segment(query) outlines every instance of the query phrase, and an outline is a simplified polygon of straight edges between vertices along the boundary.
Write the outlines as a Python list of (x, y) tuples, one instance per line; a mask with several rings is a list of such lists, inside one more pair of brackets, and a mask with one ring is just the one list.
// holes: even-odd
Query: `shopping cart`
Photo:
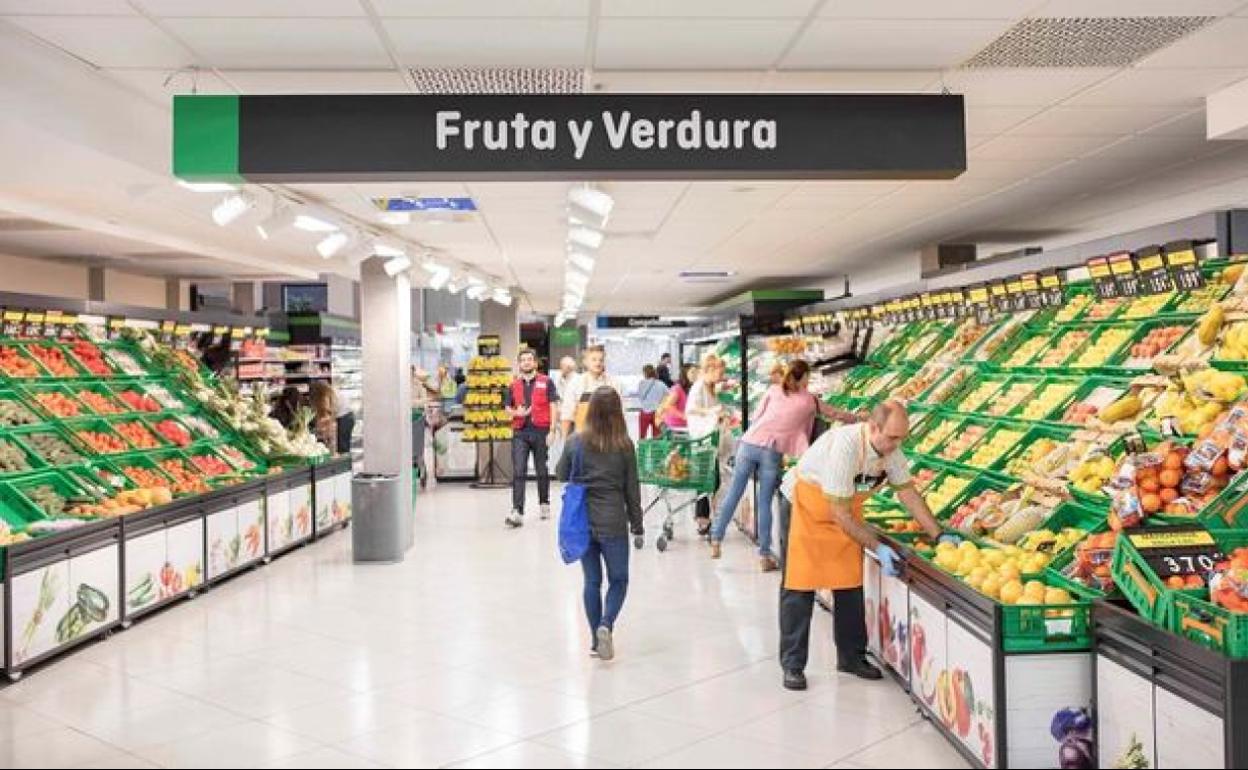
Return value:
[[(697, 501), (714, 493), (716, 465), (718, 461), (719, 433), (715, 432), (695, 440), (678, 433), (668, 434), (660, 438), (641, 440), (638, 445), (638, 475), (640, 483), (657, 487), (657, 496), (643, 509), (643, 517), (662, 503), (667, 511), (655, 546), (661, 552), (666, 550), (668, 544), (674, 537), (674, 521), (679, 514), (695, 505)], [(644, 547), (644, 538), (638, 535), (633, 541), (637, 549)], [(679, 499), (687, 494), (687, 499)]]

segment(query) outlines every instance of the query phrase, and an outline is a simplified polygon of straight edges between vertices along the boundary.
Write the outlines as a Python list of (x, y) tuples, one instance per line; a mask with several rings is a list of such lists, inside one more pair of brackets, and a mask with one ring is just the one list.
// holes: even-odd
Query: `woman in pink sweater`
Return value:
[(821, 403), (808, 391), (810, 367), (805, 360), (796, 360), (789, 366), (780, 384), (771, 386), (764, 397), (748, 431), (741, 438), (737, 452), (732, 480), (715, 519), (711, 532), (711, 558), (719, 558), (727, 527), (752, 476), (758, 475), (758, 542), (762, 571), (767, 572), (778, 569), (778, 561), (771, 551), (772, 521), (772, 502), (779, 483), (781, 465), (785, 455), (800, 456), (808, 447), (816, 413), (821, 411), (830, 418), (847, 422), (855, 421), (858, 416)]

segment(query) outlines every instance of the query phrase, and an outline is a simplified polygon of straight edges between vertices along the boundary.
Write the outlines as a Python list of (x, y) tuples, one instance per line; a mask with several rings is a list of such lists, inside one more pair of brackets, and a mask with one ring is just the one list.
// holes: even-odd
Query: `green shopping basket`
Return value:
[(638, 476), (641, 483), (668, 489), (686, 490), (708, 495), (714, 491), (719, 435), (717, 431), (697, 439), (693, 439), (677, 434), (672, 434), (659, 438), (641, 440), (638, 445)]

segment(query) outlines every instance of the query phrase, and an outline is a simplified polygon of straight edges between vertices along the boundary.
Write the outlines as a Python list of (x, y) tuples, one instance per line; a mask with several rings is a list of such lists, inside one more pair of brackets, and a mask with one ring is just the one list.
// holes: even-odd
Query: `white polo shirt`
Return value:
[(587, 401), (594, 391), (601, 387), (610, 387), (622, 396), (622, 392), (617, 382), (609, 375), (604, 372), (601, 377), (594, 378), (588, 371), (574, 377), (565, 391), (560, 391), (560, 416), (562, 421), (575, 421), (578, 407), (582, 400)]
[(885, 478), (895, 488), (904, 486), (912, 481), (908, 463), (900, 448), (882, 458), (870, 444), (865, 423), (836, 426), (827, 430), (802, 455), (797, 464), (784, 476), (780, 491), (789, 501), (793, 500), (798, 478), (820, 485), (826, 496), (842, 500), (852, 499), (858, 490), (858, 477)]

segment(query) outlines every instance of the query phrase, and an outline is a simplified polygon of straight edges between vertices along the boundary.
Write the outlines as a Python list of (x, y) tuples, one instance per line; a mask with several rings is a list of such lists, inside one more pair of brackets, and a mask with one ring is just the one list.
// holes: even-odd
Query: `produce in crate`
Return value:
[(931, 387), (947, 369), (947, 365), (932, 362), (926, 365), (900, 387), (893, 392), (891, 396), (895, 400), (908, 401), (916, 399)]
[(109, 358), (127, 375), (137, 376), (146, 374), (146, 371), (130, 353), (122, 350), (114, 349), (109, 352)]
[(94, 344), (86, 340), (78, 339), (73, 342), (70, 349), (72, 355), (91, 375), (103, 377), (115, 374), (112, 368), (105, 360), (102, 351)]
[(1132, 299), (1119, 317), (1124, 320), (1136, 320), (1149, 318), (1160, 312), (1173, 296), (1168, 293), (1142, 296)]
[(1047, 350), (1036, 362), (1036, 366), (1049, 368), (1059, 366), (1073, 355), (1090, 337), (1090, 332), (1080, 329), (1075, 329), (1063, 334), (1052, 347)]
[(214, 477), (232, 474), (234, 471), (232, 467), (216, 456), (208, 454), (197, 454), (190, 457), (191, 461), (198, 470), (210, 477)]
[(929, 467), (916, 470), (912, 478), (912, 482), (916, 489), (921, 492), (925, 490), (930, 483), (935, 479), (937, 472)]
[(52, 465), (64, 465), (80, 462), (84, 459), (73, 447), (54, 433), (46, 432), (23, 434), (22, 441), (45, 462)]
[(1076, 389), (1075, 384), (1055, 382), (1046, 384), (1028, 401), (1021, 414), (1022, 419), (1034, 421), (1042, 420), (1056, 409), (1058, 405), (1073, 393)]
[(0, 473), (15, 473), (30, 470), (31, 466), (25, 452), (17, 445), (0, 437)]
[(145, 425), (136, 421), (126, 421), (113, 424), (113, 429), (131, 443), (135, 448), (144, 450), (161, 448), (162, 444)]
[(41, 376), (42, 372), (38, 365), (21, 353), (15, 346), (0, 346), (0, 370), (9, 377), (18, 378), (33, 378)]
[(1025, 400), (1035, 389), (1034, 383), (1026, 382), (1015, 382), (996, 394), (988, 401), (987, 413), (994, 416), (1004, 416)]
[(1248, 361), (1248, 321), (1239, 321), (1226, 326), (1221, 345), (1214, 358), (1230, 361)]
[(930, 509), (935, 513), (939, 513), (949, 505), (970, 483), (968, 479), (957, 475), (948, 475), (934, 488), (924, 493), (924, 498)]
[(928, 454), (932, 452), (944, 442), (951, 435), (957, 427), (957, 423), (949, 420), (945, 420), (933, 428), (926, 434), (923, 437), (915, 447), (915, 451), (922, 454)]
[(91, 411), (97, 414), (118, 414), (125, 411), (111, 399), (97, 392), (86, 389), (81, 389), (75, 395), (79, 401), (86, 405)]
[(1018, 346), (1004, 361), (1003, 366), (1009, 368), (1027, 365), (1038, 354), (1048, 346), (1049, 341), (1045, 337), (1037, 336), (1029, 339)]
[(964, 366), (955, 369), (932, 388), (925, 401), (933, 405), (941, 404), (962, 387), (969, 377), (972, 369)]
[(31, 486), (23, 487), (19, 489), (27, 499), (36, 506), (47, 516), (51, 518), (57, 518), (65, 515), (70, 503), (68, 499), (62, 495), (51, 484), (38, 484)]
[(1142, 340), (1132, 345), (1129, 350), (1129, 357), (1123, 364), (1129, 368), (1146, 368), (1152, 365), (1153, 360), (1159, 355), (1170, 349), (1187, 331), (1189, 327), (1177, 324), (1157, 327), (1149, 331)]
[(164, 484), (154, 487), (120, 491), (114, 496), (105, 499), (97, 503), (83, 503), (70, 506), (68, 513), (77, 516), (100, 518), (111, 518), (125, 515), (172, 502), (172, 491)]
[(0, 400), (0, 427), (16, 427), (35, 424), (40, 421), (26, 406), (12, 399), (4, 398)]
[(1217, 564), (1209, 580), (1210, 600), (1215, 604), (1237, 613), (1248, 613), (1248, 548), (1241, 547), (1233, 550), (1226, 560)]
[(1099, 301), (1092, 305), (1084, 316), (1084, 320), (1091, 321), (1096, 321), (1105, 320), (1113, 316), (1116, 311), (1124, 304), (1124, 301), (1119, 299), (1109, 299)]
[(1017, 331), (1033, 314), (1029, 312), (1012, 315), (986, 337), (975, 352), (974, 360), (982, 362), (991, 358)]
[(185, 427), (175, 420), (171, 419), (164, 419), (154, 425), (154, 429), (163, 437), (170, 442), (180, 447), (189, 446), (193, 441), (192, 437)]
[(1039, 437), (1009, 461), (1005, 469), (1008, 474), (1017, 478), (1022, 478), (1024, 474), (1034, 469), (1042, 460), (1050, 455), (1060, 445), (1055, 440), (1043, 437)]
[(1113, 476), (1116, 469), (1116, 462), (1110, 455), (1103, 453), (1095, 453), (1090, 457), (1083, 459), (1069, 474), (1069, 479), (1072, 486), (1081, 491), (1088, 494), (1102, 494), (1102, 489)]
[(77, 377), (79, 372), (69, 363), (61, 349), (52, 345), (40, 344), (32, 344), (27, 347), (27, 351), (54, 377)]
[(46, 411), (53, 416), (63, 418), (70, 418), (80, 416), (81, 409), (78, 403), (64, 395), (56, 392), (42, 392), (34, 394), (35, 401)]
[(1024, 431), (1004, 428), (999, 428), (990, 437), (975, 448), (970, 456), (965, 462), (972, 467), (981, 468), (987, 468), (1001, 458), (1021, 440), (1024, 435)]
[(1085, 311), (1092, 302), (1092, 297), (1087, 294), (1079, 294), (1070, 298), (1070, 300), (1058, 310), (1054, 317), (1055, 323), (1067, 323), (1072, 321), (1079, 317), (1081, 313)]
[(918, 522), (912, 519), (900, 519), (896, 520), (891, 520), (886, 523), (885, 531), (892, 534), (915, 533), (924, 531), (922, 525)]
[(5, 546), (28, 541), (31, 537), (23, 532), (14, 533), (7, 523), (0, 521), (0, 546)]
[(90, 430), (80, 430), (74, 435), (93, 451), (103, 454), (114, 454), (128, 451), (131, 447), (121, 438), (114, 434)]
[(1038, 529), (1026, 534), (1016, 544), (1025, 551), (1046, 553), (1052, 555), (1056, 555), (1081, 542), (1089, 535), (1086, 530), (1075, 527), (1066, 527), (1057, 532), (1046, 529)]
[(1004, 548), (980, 548), (968, 540), (957, 546), (950, 543), (936, 544), (933, 561), (938, 567), (957, 576), (971, 588), (1005, 605), (1070, 604), (1074, 599), (1063, 589), (1049, 586), (1039, 580), (1032, 579), (1024, 582), (1021, 577), (1029, 572), (1023, 568), (1045, 557), (1042, 553), (1025, 554), (1015, 546)]
[(1175, 308), (1176, 312), (1189, 313), (1206, 312), (1214, 303), (1218, 301), (1227, 290), (1227, 285), (1220, 281), (1214, 281), (1205, 286), (1187, 293)]
[(121, 467), (121, 472), (137, 486), (141, 488), (155, 488), (168, 486), (168, 480), (158, 472), (136, 465), (129, 465)]
[(158, 402), (150, 396), (132, 389), (129, 389), (118, 392), (118, 398), (127, 404), (132, 411), (147, 412), (159, 412), (162, 408)]
[(958, 403), (957, 410), (966, 413), (972, 413), (978, 410), (1002, 385), (1000, 380), (989, 380), (979, 384)]
[(218, 438), (221, 434), (210, 422), (196, 415), (183, 415), (181, 418), (182, 422), (204, 438)]
[(155, 383), (148, 383), (143, 386), (147, 393), (159, 403), (163, 408), (170, 409), (183, 409), (185, 406), (181, 400), (176, 397), (167, 389), (163, 386)]
[(173, 490), (175, 494), (195, 494), (210, 491), (209, 487), (201, 475), (188, 466), (181, 458), (167, 458), (158, 462), (159, 467), (174, 481)]
[(987, 431), (986, 427), (975, 424), (963, 425), (959, 434), (946, 444), (938, 455), (942, 458), (951, 461), (956, 460), (968, 451), (970, 447), (983, 438)]
[(947, 360), (951, 360), (959, 358), (983, 336), (992, 327), (980, 324), (974, 319), (967, 319), (958, 326), (951, 339), (946, 342), (939, 352), (939, 356)]
[(1080, 353), (1074, 361), (1073, 366), (1086, 368), (1104, 366), (1120, 347), (1128, 341), (1131, 335), (1131, 331), (1124, 328), (1112, 328), (1104, 331)]

